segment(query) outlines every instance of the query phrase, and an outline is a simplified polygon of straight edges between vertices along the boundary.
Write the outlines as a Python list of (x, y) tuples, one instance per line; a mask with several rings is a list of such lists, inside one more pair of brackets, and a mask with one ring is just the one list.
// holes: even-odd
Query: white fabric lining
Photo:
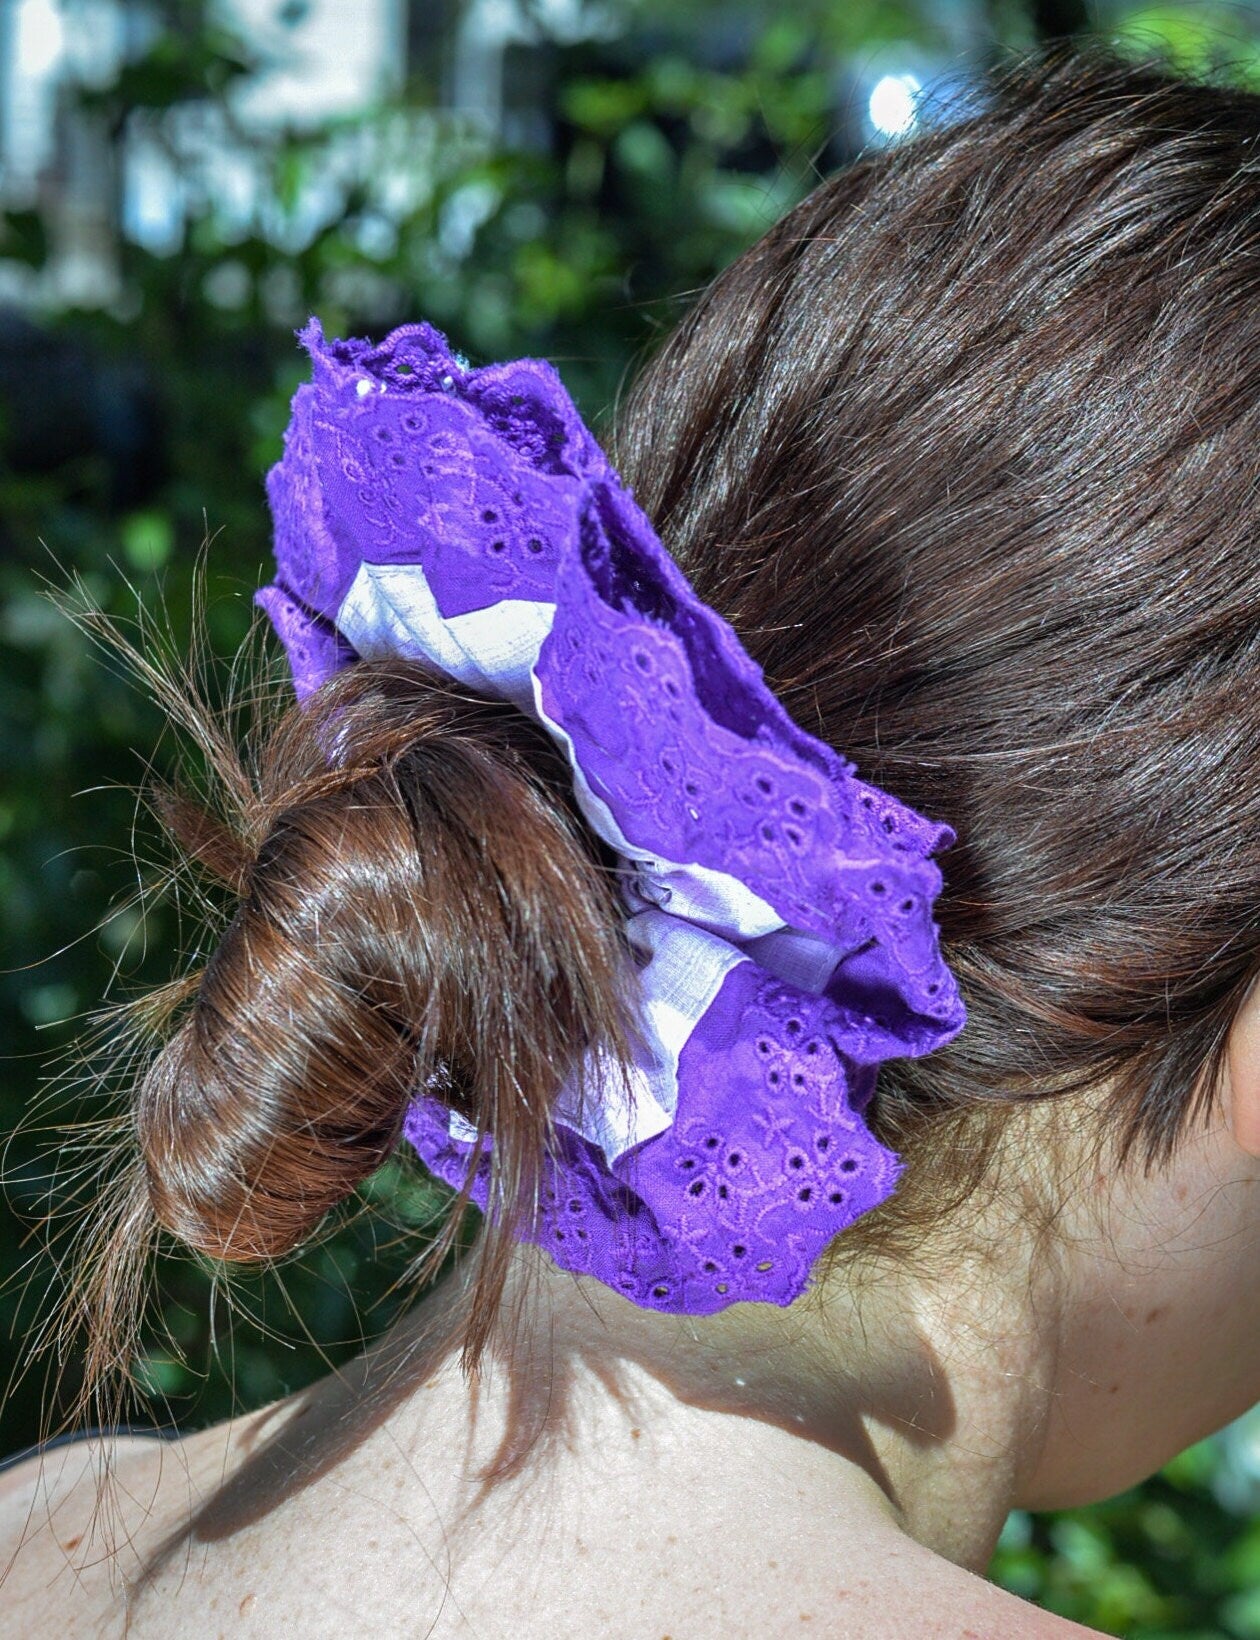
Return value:
[[(560, 1094), (558, 1118), (601, 1149), (608, 1162), (670, 1126), (676, 1110), (678, 1061), (683, 1048), (734, 966), (750, 958), (786, 981), (818, 994), (845, 950), (786, 924), (772, 906), (734, 876), (692, 863), (673, 862), (638, 849), (623, 833), (606, 802), (592, 790), (577, 762), (571, 737), (544, 712), (535, 665), (554, 620), (554, 604), (513, 599), (447, 619), (441, 616), (421, 565), (361, 565), (338, 612), (336, 625), (364, 659), (401, 655), (424, 661), (479, 694), (507, 700), (544, 725), (566, 753), (573, 772), (577, 804), (594, 830), (626, 860), (625, 895), (632, 909), (626, 928), (632, 944), (649, 959), (636, 974), (642, 997), (640, 1042), (628, 1074), (629, 1101), (620, 1096), (626, 1081), (616, 1072), (592, 1067), (583, 1110), (570, 1089)], [(467, 1143), (476, 1130), (452, 1111), (449, 1133)]]

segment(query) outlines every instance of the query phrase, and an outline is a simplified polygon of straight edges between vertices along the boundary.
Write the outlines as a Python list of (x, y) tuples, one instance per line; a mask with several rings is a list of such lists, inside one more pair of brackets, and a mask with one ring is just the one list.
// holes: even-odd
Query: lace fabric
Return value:
[[(534, 360), (470, 371), (429, 325), (405, 326), (381, 343), (325, 340), (316, 320), (301, 334), (314, 362), (313, 381), (298, 390), (284, 456), (267, 480), (276, 526), (277, 583), (258, 595), (286, 646), (300, 697), (357, 656), (407, 654), (536, 716), (569, 755), (579, 808), (622, 858), (627, 930), (642, 959), (643, 1032), (628, 1103), (607, 1077), (602, 1098), (578, 1103), (562, 1088), (540, 1212), (526, 1232), (566, 1268), (594, 1275), (646, 1308), (702, 1314), (746, 1298), (791, 1303), (825, 1243), (894, 1190), (899, 1164), (861, 1119), (883, 1060), (933, 1051), (961, 1030), (965, 1013), (931, 919), (941, 874), (930, 856), (953, 835), (857, 777), (851, 765), (792, 721), (727, 623), (699, 600), (585, 427), (551, 367)], [(417, 1094), (404, 1133), (434, 1173), (486, 1204), (491, 1157), (435, 1097)]]

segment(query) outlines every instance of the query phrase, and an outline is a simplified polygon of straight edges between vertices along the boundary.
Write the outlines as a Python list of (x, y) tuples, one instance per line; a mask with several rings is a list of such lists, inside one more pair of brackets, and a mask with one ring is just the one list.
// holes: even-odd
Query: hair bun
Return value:
[[(136, 1117), (153, 1210), (161, 1225), (202, 1252), (229, 1259), (264, 1259), (287, 1252), (390, 1154), (414, 1089), (441, 1080), (452, 1106), (494, 1137), (500, 1220), (505, 1233), (528, 1195), (543, 1153), (551, 1108), (567, 1073), (592, 1045), (619, 1047), (623, 961), (610, 881), (563, 792), (565, 769), (547, 738), (511, 707), (469, 698), (411, 665), (392, 662), (355, 665), (280, 723), (259, 760), (257, 811), (238, 817), (240, 834), (261, 836), (237, 911), (203, 973), (188, 1012), (142, 1082)], [(204, 856), (208, 825), (183, 798), (161, 807), (166, 823), (190, 851)]]

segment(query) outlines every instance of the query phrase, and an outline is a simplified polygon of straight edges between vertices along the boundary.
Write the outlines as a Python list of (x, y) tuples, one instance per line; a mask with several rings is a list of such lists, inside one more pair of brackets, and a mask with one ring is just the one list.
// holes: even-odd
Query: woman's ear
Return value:
[(1227, 1048), (1225, 1085), (1223, 1090), (1226, 1121), (1234, 1140), (1243, 1151), (1254, 1157), (1260, 1157), (1260, 983), (1254, 983), (1231, 1027)]

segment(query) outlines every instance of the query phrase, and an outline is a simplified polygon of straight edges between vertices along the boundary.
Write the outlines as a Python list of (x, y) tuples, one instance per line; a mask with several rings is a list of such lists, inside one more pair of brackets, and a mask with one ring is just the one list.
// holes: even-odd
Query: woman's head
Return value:
[[(937, 916), (972, 1022), (941, 1054), (885, 1068), (872, 1110), (880, 1134), (908, 1157), (908, 1188), (869, 1223), (866, 1240), (932, 1217), (994, 1107), (1100, 1088), (1120, 1139), (1150, 1159), (1165, 1156), (1212, 1087), (1219, 1052), (1260, 961), (1260, 760), (1257, 434), (1260, 430), (1260, 99), (1166, 81), (1154, 73), (1067, 60), (1007, 78), (982, 114), (862, 162), (819, 189), (719, 279), (648, 367), (618, 420), (613, 457), (701, 596), (732, 622), (795, 720), (854, 759), (863, 774), (957, 831)], [(505, 708), (469, 709), (411, 672), (362, 667), (288, 722), (264, 760), (257, 793), (230, 820), (231, 845), (184, 803), (169, 806), (174, 831), (243, 885), (242, 907), (187, 1001), (190, 1013), (148, 1075), (137, 1106), (149, 1201), (168, 1228), (229, 1257), (283, 1252), (383, 1157), (417, 1073), (441, 1059), (460, 1115), (494, 1136), (506, 1226), (529, 1208), (560, 1082), (582, 1053), (621, 1040), (617, 915), (598, 847), (575, 821), (549, 749)], [(484, 1338), (496, 1289), (491, 1281), (473, 1333)]]

